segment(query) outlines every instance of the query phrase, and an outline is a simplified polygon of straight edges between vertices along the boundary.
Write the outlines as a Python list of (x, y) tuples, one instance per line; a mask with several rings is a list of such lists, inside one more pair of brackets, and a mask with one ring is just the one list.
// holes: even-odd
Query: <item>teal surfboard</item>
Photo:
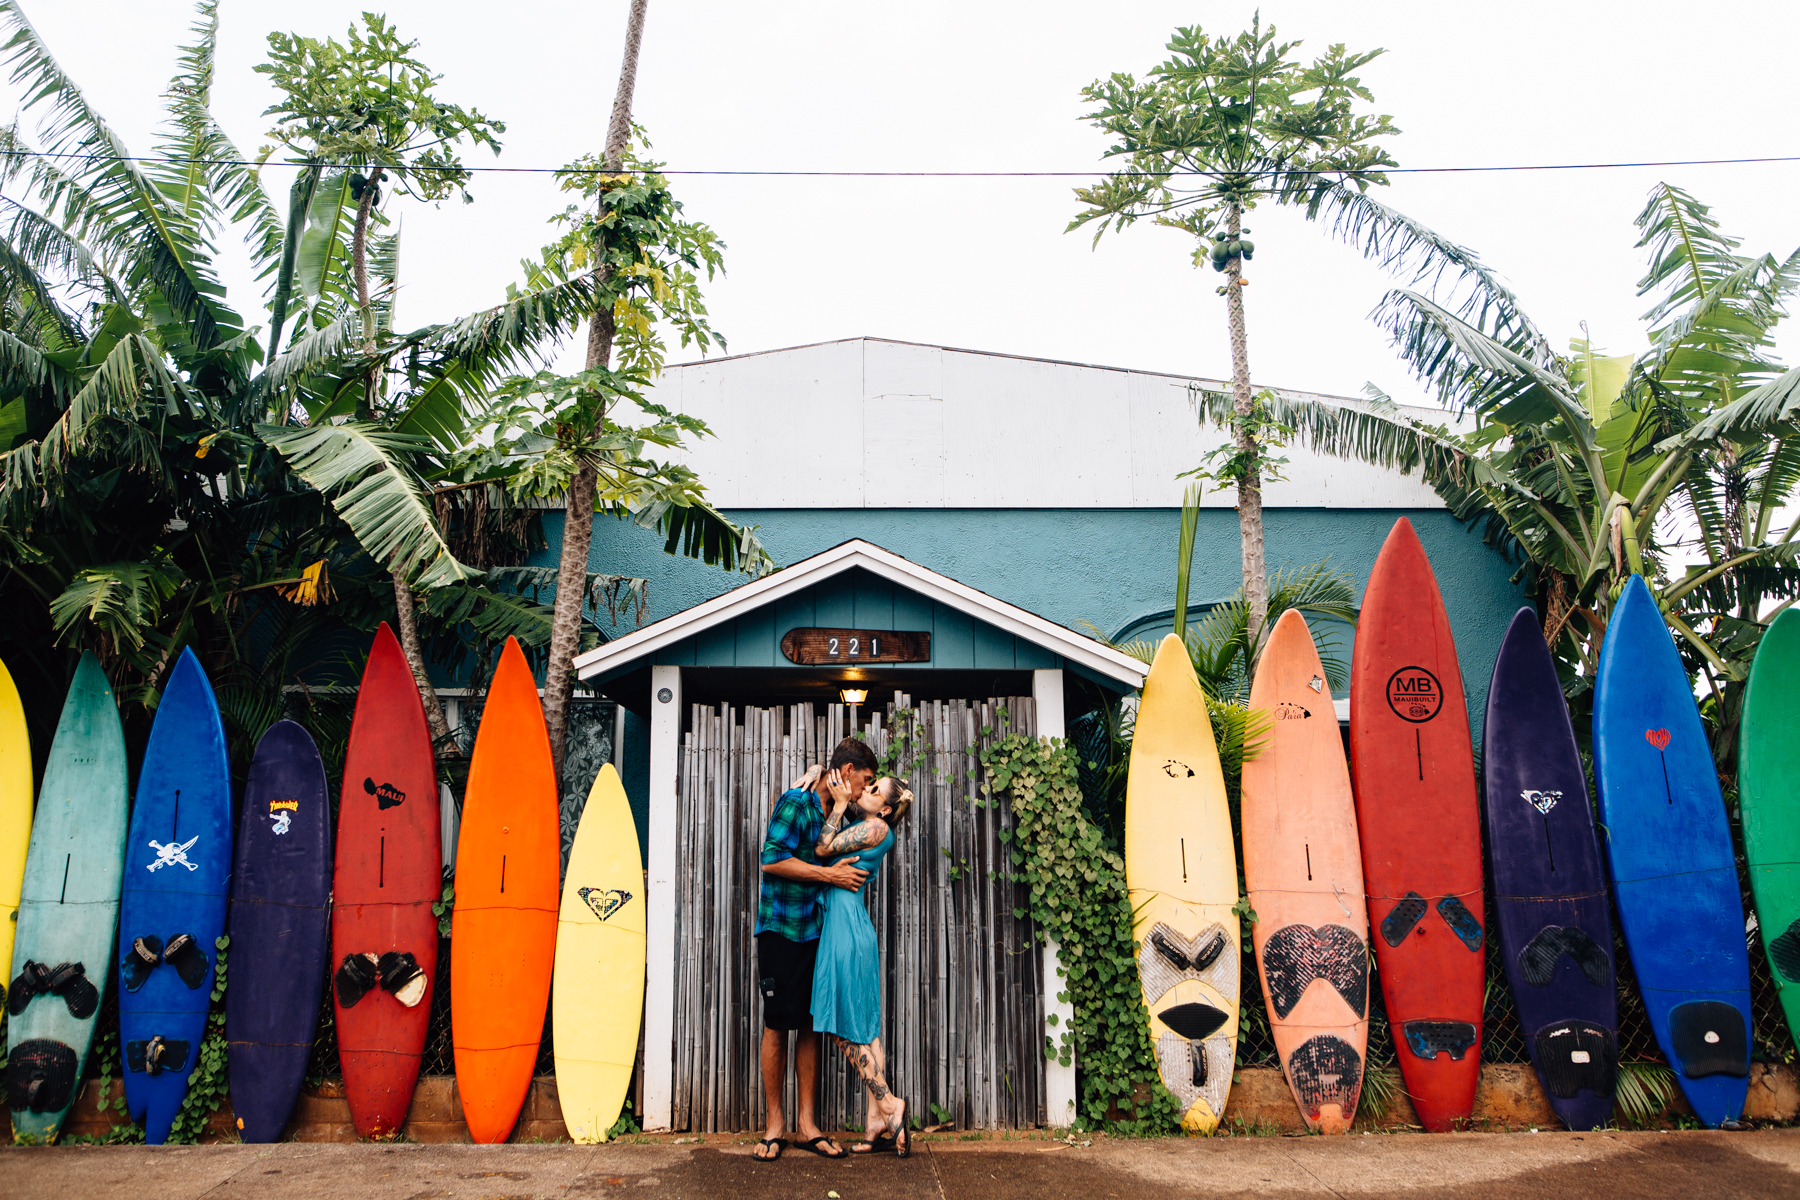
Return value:
[(114, 693), (92, 652), (82, 656), (63, 709), (45, 771), (27, 859), (16, 939), (8, 1025), (8, 1104), (15, 1134), (45, 1141), (55, 1137), (75, 1096), (96, 1029), (98, 1007), (108, 982), (121, 889), (127, 816), (127, 759)]

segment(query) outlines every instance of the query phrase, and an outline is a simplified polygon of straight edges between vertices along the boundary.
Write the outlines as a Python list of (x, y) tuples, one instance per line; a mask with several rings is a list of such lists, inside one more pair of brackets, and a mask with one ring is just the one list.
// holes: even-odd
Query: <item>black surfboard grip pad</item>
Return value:
[(136, 938), (121, 961), (121, 975), (128, 991), (135, 992), (143, 986), (156, 966), (160, 964), (163, 947), (162, 940), (153, 933)]
[(1800, 920), (1795, 920), (1784, 932), (1770, 941), (1770, 957), (1778, 973), (1788, 981), (1800, 983)]
[(1714, 1075), (1748, 1076), (1748, 1042), (1746, 1026), (1741, 1013), (1735, 1006), (1719, 1001), (1692, 1001), (1674, 1007), (1670, 1015), (1670, 1041), (1676, 1053), (1682, 1073), (1692, 1080)]
[(1468, 1022), (1420, 1020), (1405, 1022), (1403, 1029), (1405, 1040), (1415, 1056), (1428, 1060), (1435, 1059), (1439, 1053), (1447, 1053), (1452, 1060), (1460, 1061), (1477, 1040), (1478, 1034), (1474, 1025)]
[(22, 1042), (12, 1049), (7, 1062), (6, 1077), (9, 1108), (20, 1111), (55, 1112), (66, 1108), (70, 1102), (76, 1085), (77, 1055), (72, 1047), (51, 1039), (31, 1039)]
[(1202, 1041), (1224, 1025), (1229, 1015), (1217, 1008), (1203, 1003), (1192, 1002), (1175, 1006), (1157, 1013), (1158, 1018), (1172, 1031), (1183, 1038), (1196, 1043)]
[(84, 1020), (97, 1010), (100, 998), (98, 990), (87, 977), (82, 963), (61, 963), (54, 967), (28, 960), (13, 983), (7, 1001), (7, 1012), (12, 1016), (19, 1016), (35, 997), (60, 997), (76, 1020)]
[(1612, 1031), (1588, 1022), (1570, 1020), (1547, 1025), (1535, 1033), (1537, 1061), (1548, 1089), (1556, 1097), (1569, 1099), (1585, 1088), (1597, 1096), (1612, 1096), (1616, 1089), (1618, 1055), (1616, 1039)]
[(1416, 892), (1409, 892), (1395, 906), (1381, 923), (1380, 929), (1383, 938), (1391, 947), (1398, 948), (1426, 911), (1427, 903), (1423, 896)]
[(348, 954), (334, 975), (334, 986), (339, 1004), (347, 1008), (355, 1006), (378, 983), (378, 968), (364, 953)]
[(210, 964), (204, 952), (192, 936), (184, 933), (172, 936), (163, 952), (163, 961), (175, 968), (180, 979), (190, 989), (196, 989), (208, 980), (210, 973)]
[(1263, 945), (1263, 964), (1271, 1000), (1280, 1019), (1288, 1017), (1314, 979), (1326, 979), (1358, 1017), (1365, 1015), (1368, 977), (1368, 958), (1365, 944), (1354, 932), (1342, 926), (1330, 924), (1316, 928), (1297, 923), (1275, 931)]
[(1532, 986), (1541, 988), (1549, 985), (1553, 980), (1558, 962), (1565, 953), (1577, 964), (1590, 984), (1605, 987), (1611, 976), (1610, 964), (1604, 950), (1581, 927), (1546, 925), (1520, 952), (1519, 963), (1523, 977)]
[(1321, 1034), (1308, 1040), (1295, 1050), (1286, 1064), (1287, 1075), (1309, 1116), (1316, 1121), (1324, 1104), (1336, 1103), (1346, 1116), (1354, 1113), (1362, 1085), (1363, 1065), (1362, 1057), (1352, 1045), (1337, 1036)]
[[(152, 1039), (127, 1042), (126, 1047), (126, 1060), (128, 1070), (155, 1075), (165, 1070), (180, 1071), (186, 1066), (190, 1047), (189, 1042), (181, 1039)], [(148, 1061), (148, 1049), (153, 1041), (160, 1041), (161, 1051), (154, 1063)]]
[(1445, 922), (1471, 952), (1479, 952), (1483, 946), (1484, 931), (1479, 921), (1470, 911), (1458, 896), (1447, 895), (1440, 900), (1436, 907)]

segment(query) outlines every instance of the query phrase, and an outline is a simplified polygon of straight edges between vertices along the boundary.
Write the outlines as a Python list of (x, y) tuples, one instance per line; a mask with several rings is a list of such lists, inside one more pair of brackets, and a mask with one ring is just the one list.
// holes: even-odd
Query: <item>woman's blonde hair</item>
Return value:
[(889, 785), (884, 797), (887, 801), (890, 808), (884, 819), (890, 828), (896, 827), (907, 815), (914, 801), (914, 794), (903, 781), (893, 776), (886, 776), (880, 781)]

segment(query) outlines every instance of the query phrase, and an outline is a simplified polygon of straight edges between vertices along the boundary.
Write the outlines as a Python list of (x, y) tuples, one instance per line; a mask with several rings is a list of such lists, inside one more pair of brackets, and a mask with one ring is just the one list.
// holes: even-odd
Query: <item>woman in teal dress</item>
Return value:
[[(864, 1082), (869, 1100), (864, 1140), (853, 1147), (853, 1152), (866, 1153), (894, 1149), (900, 1158), (910, 1155), (910, 1135), (905, 1125), (906, 1103), (890, 1091), (885, 1082), (885, 1060), (879, 1033), (881, 1018), (881, 965), (874, 929), (861, 894), (831, 887), (825, 893), (825, 915), (816, 961), (811, 1011), (815, 1030), (838, 1037), (845, 1055)], [(898, 779), (883, 776), (858, 797), (834, 775), (829, 784), (835, 802), (815, 851), (821, 865), (843, 856), (856, 856), (856, 866), (874, 878), (894, 843), (893, 827), (904, 819), (913, 801), (912, 793)]]

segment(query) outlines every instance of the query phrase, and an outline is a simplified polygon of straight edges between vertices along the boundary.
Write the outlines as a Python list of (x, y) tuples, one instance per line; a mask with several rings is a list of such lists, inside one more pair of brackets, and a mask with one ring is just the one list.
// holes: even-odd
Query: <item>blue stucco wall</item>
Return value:
[[(863, 538), (942, 574), (1075, 629), (1087, 621), (1108, 635), (1172, 605), (1179, 511), (1170, 509), (972, 510), (966, 509), (730, 510), (732, 520), (756, 526), (776, 563), (786, 566), (851, 538)], [(1514, 568), (1446, 513), (1439, 510), (1270, 509), (1265, 513), (1267, 554), (1271, 570), (1329, 561), (1362, 585), (1396, 517), (1411, 519), (1431, 559), (1455, 634), (1476, 738), (1493, 661), (1509, 620), (1524, 600), (1520, 587), (1508, 581)], [(660, 539), (633, 525), (602, 517), (596, 521), (589, 569), (643, 577), (649, 581), (647, 621), (674, 614), (743, 583), (746, 578), (663, 554)], [(1223, 601), (1238, 588), (1241, 574), (1236, 513), (1229, 509), (1205, 509), (1200, 514), (1189, 603), (1199, 605)], [(564, 514), (547, 513), (546, 530), (552, 549), (535, 561), (554, 566)]]

